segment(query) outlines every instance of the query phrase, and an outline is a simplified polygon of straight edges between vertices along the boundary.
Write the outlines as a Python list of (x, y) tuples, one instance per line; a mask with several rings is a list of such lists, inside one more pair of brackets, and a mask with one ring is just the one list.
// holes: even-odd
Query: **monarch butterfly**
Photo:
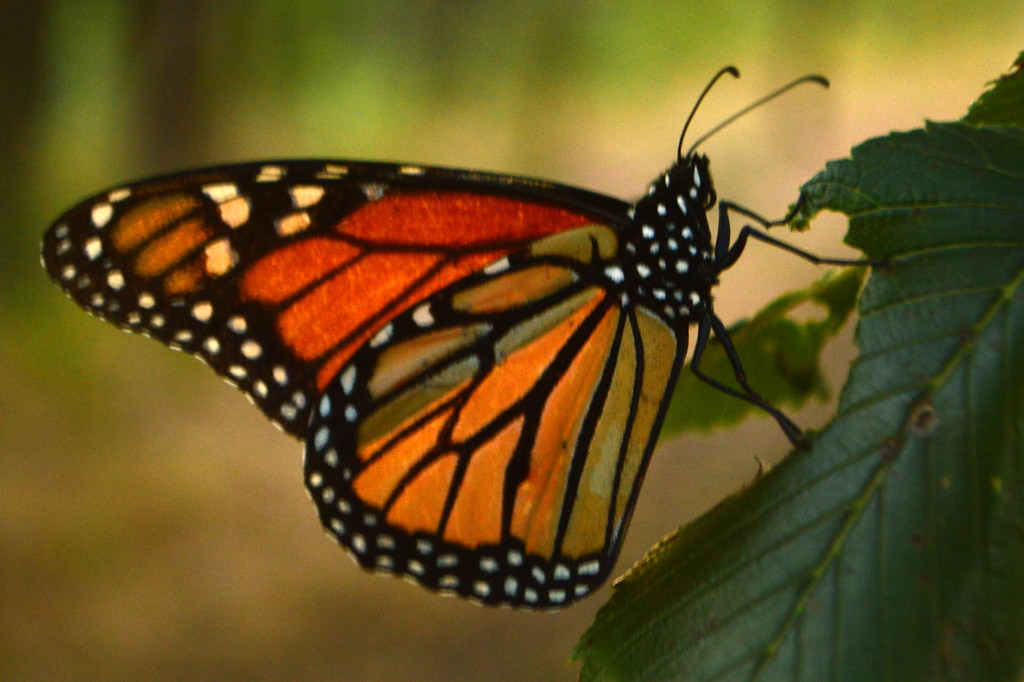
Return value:
[[(138, 332), (195, 355), (240, 389), (282, 430), (305, 440), (304, 479), (326, 529), (363, 566), (409, 577), (426, 587), (492, 604), (541, 609), (564, 606), (593, 591), (612, 570), (688, 344), (688, 327), (698, 325), (692, 369), (702, 380), (769, 411), (794, 442), (800, 430), (748, 385), (724, 327), (714, 312), (710, 289), (740, 255), (749, 236), (769, 241), (816, 262), (825, 262), (746, 226), (731, 240), (730, 210), (766, 227), (775, 224), (729, 202), (719, 202), (717, 237), (713, 240), (707, 215), (717, 202), (706, 156), (681, 149), (686, 130), (704, 96), (729, 66), (706, 86), (684, 126), (676, 161), (635, 204), (568, 186), (497, 174), (387, 163), (298, 161), (241, 164), (182, 173), (113, 189), (70, 209), (46, 232), (42, 260), (51, 277), (80, 307), (128, 331)], [(741, 388), (729, 388), (699, 373), (700, 361), (712, 332), (724, 343)], [(777, 91), (722, 124), (802, 81), (823, 79), (807, 76)]]

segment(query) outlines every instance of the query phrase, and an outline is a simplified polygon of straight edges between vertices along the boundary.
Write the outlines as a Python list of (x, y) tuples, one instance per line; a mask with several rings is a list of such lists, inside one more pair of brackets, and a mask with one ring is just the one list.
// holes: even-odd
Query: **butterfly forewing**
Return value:
[(43, 242), (43, 261), (52, 278), (82, 307), (126, 330), (143, 333), (198, 356), (247, 393), (268, 416), (288, 432), (301, 437), (306, 431), (311, 404), (351, 355), (394, 316), (433, 293), (534, 240), (584, 224), (608, 221), (625, 210), (615, 200), (557, 185), (471, 172), (371, 163), (286, 162), (242, 165), (182, 174), (113, 190), (74, 207), (51, 228)]
[(364, 566), (408, 575), (427, 586), (492, 603), (539, 608), (562, 606), (590, 592), (611, 571), (663, 413), (664, 398), (678, 370), (680, 339), (661, 319), (633, 305), (604, 270), (619, 250), (618, 235), (604, 226), (585, 226), (544, 239), (442, 290), (392, 320), (376, 337), (354, 354), (322, 396), (312, 418), (306, 456), (306, 477), (324, 524)]

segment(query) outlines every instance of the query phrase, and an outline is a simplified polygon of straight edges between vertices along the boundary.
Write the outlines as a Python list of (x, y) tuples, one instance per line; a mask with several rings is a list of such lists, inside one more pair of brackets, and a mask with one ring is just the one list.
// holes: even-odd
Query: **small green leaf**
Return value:
[(796, 452), (757, 483), (667, 539), (616, 584), (612, 597), (575, 649), (585, 679), (792, 680), (1019, 679), (1024, 655), (1024, 130), (949, 123), (871, 140), (855, 148), (850, 159), (832, 162), (805, 186), (807, 217), (821, 210), (841, 211), (851, 217), (850, 243), (892, 266), (872, 272), (861, 297), (857, 339), (862, 352), (842, 393), (838, 417), (804, 449)]
[(1010, 72), (993, 83), (991, 89), (982, 94), (971, 107), (963, 122), (975, 125), (1003, 125), (1024, 126), (1024, 52), (1022, 52), (1014, 63)]
[[(750, 384), (774, 405), (800, 406), (810, 398), (827, 399), (828, 388), (820, 372), (819, 359), (824, 345), (844, 324), (853, 310), (864, 273), (862, 268), (849, 268), (837, 273), (830, 272), (806, 289), (784, 295), (766, 307), (751, 320), (738, 323), (730, 329), (730, 335), (747, 372)], [(689, 371), (682, 371), (662, 429), (662, 438), (689, 429), (707, 429), (734, 424), (756, 407), (705, 385)], [(700, 367), (705, 373), (727, 384), (735, 384), (732, 368), (720, 343), (712, 338)], [(809, 309), (824, 315), (823, 319), (799, 321), (793, 318), (793, 311)]]

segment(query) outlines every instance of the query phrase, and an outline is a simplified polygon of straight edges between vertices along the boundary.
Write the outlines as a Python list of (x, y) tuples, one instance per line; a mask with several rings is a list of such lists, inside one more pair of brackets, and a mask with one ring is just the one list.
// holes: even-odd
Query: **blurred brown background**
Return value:
[[(733, 62), (745, 77), (721, 82), (697, 117), (694, 134), (794, 76), (821, 71), (834, 81), (830, 92), (807, 86), (743, 119), (707, 143), (720, 194), (770, 216), (782, 215), (801, 181), (866, 137), (960, 116), (984, 84), (1007, 66), (1021, 48), (1024, 5), (1003, 0), (903, 2), (567, 2), (556, 0), (465, 2), (144, 1), (7, 1), (0, 3), (0, 320), (0, 679), (207, 678), (388, 680), (571, 679), (570, 649), (607, 596), (606, 590), (567, 611), (551, 615), (489, 610), (361, 571), (325, 538), (301, 482), (301, 448), (197, 362), (92, 320), (62, 298), (38, 266), (37, 243), (50, 221), (78, 199), (127, 180), (188, 167), (267, 157), (365, 158), (472, 167), (541, 176), (630, 198), (672, 161), (678, 132), (700, 88), (719, 67)], [(663, 443), (656, 454), (618, 569), (624, 570), (656, 540), (752, 479), (756, 456), (775, 462), (787, 448), (770, 421), (758, 417), (726, 433), (692, 434)], [(720, 315), (731, 322), (815, 276), (814, 268), (755, 244), (718, 290)], [(823, 219), (795, 242), (822, 253), (843, 254), (841, 221)], [(827, 350), (836, 388), (853, 351), (849, 333)], [(794, 416), (805, 427), (823, 424), (829, 406), (813, 406)]]

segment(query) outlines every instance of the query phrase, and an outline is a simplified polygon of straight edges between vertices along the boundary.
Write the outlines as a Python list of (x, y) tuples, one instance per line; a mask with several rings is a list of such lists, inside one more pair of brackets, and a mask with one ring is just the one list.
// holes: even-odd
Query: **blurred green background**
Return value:
[[(707, 143), (720, 194), (769, 216), (782, 215), (801, 181), (866, 137), (961, 116), (985, 82), (997, 76), (1021, 49), (1024, 5), (1003, 0), (904, 2), (562, 2), (557, 0), (396, 2), (7, 1), (0, 4), (0, 232), (0, 677), (7, 679), (196, 678), (417, 679), (574, 679), (568, 652), (607, 595), (605, 591), (564, 612), (546, 615), (486, 609), (362, 572), (324, 537), (301, 481), (301, 448), (197, 362), (88, 318), (62, 297), (38, 265), (38, 241), (50, 221), (76, 200), (127, 180), (189, 167), (268, 157), (364, 158), (471, 167), (545, 177), (629, 198), (672, 161), (678, 132), (699, 90), (720, 66), (736, 63), (745, 77), (720, 83), (698, 116), (695, 134), (792, 77), (820, 71), (834, 82), (830, 92), (807, 86), (739, 121)], [(688, 435), (660, 445), (618, 568), (623, 571), (660, 537), (749, 481), (756, 472), (755, 456), (775, 462), (787, 449), (774, 424), (760, 417), (726, 433)], [(749, 315), (780, 292), (805, 284), (817, 274), (813, 267), (755, 244), (718, 290), (718, 311), (727, 322)], [(794, 242), (823, 253), (843, 256), (842, 223), (825, 218)], [(849, 332), (826, 353), (835, 387), (840, 385), (853, 350)], [(829, 406), (812, 406), (794, 415), (804, 427), (823, 424)]]

